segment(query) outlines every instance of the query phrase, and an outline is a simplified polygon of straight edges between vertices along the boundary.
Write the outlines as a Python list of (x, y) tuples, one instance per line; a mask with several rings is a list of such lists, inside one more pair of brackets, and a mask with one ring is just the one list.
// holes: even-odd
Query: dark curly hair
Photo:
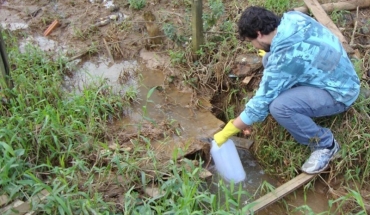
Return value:
[(241, 40), (245, 40), (245, 38), (255, 39), (258, 36), (257, 31), (261, 31), (261, 34), (266, 35), (275, 30), (280, 23), (280, 18), (272, 12), (264, 8), (260, 7), (253, 6), (244, 10), (238, 22), (238, 30), (239, 36)]

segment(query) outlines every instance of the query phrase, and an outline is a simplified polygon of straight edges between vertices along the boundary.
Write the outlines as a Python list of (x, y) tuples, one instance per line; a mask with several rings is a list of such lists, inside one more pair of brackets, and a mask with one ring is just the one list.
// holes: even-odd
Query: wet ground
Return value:
[[(104, 35), (112, 51), (111, 56), (107, 53), (101, 40), (96, 44), (92, 43), (96, 37), (84, 27), (84, 23), (78, 22), (89, 16), (84, 22), (96, 23), (97, 18), (111, 14), (111, 12), (100, 4), (83, 1), (79, 1), (66, 3), (54, 1), (32, 1), (26, 2), (14, 0), (15, 1), (0, 1), (0, 21), (2, 26), (13, 31), (20, 32), (24, 31), (29, 36), (24, 40), (19, 42), (21, 50), (27, 42), (37, 45), (46, 52), (64, 53), (72, 57), (71, 68), (75, 68), (73, 77), (66, 77), (65, 90), (73, 90), (77, 92), (90, 84), (96, 84), (103, 80), (109, 83), (115, 92), (124, 94), (129, 91), (139, 92), (137, 102), (124, 113), (126, 117), (119, 121), (113, 123), (113, 131), (128, 134), (137, 130), (137, 125), (150, 121), (157, 122), (159, 126), (162, 121), (175, 124), (177, 128), (163, 139), (158, 138), (152, 141), (153, 148), (164, 158), (170, 158), (173, 151), (181, 148), (186, 154), (201, 150), (207, 150), (207, 146), (202, 142), (197, 140), (206, 137), (211, 137), (224, 123), (211, 113), (212, 105), (209, 98), (199, 95), (189, 88), (169, 85), (166, 74), (178, 72), (171, 67), (169, 58), (159, 50), (153, 51), (146, 49), (144, 45), (137, 45), (144, 43), (142, 30), (144, 23), (141, 17), (133, 18), (136, 32), (117, 35), (110, 27), (105, 29), (114, 33), (110, 36)], [(272, 177), (265, 174), (258, 163), (248, 151), (239, 149), (240, 156), (248, 178), (242, 183), (244, 189), (251, 193), (255, 193), (263, 182), (267, 181), (275, 187), (280, 185), (278, 181)], [(315, 191), (309, 191), (304, 195), (302, 189), (284, 198), (288, 206), (293, 208), (306, 204), (316, 213), (328, 210), (328, 201), (326, 197), (326, 187), (317, 181)], [(47, 37), (42, 35), (45, 28), (55, 17), (65, 17), (64, 23)], [(286, 209), (279, 204), (275, 204), (257, 214), (283, 214)], [(211, 190), (215, 190), (212, 182), (220, 180), (211, 163), (208, 168), (214, 175), (209, 183)], [(87, 53), (95, 48), (94, 46), (100, 47), (93, 57), (89, 58)], [(123, 15), (133, 16), (127, 7), (120, 11)], [(254, 199), (245, 199), (244, 203), (250, 203)], [(174, 13), (171, 11), (162, 11), (162, 13)], [(122, 44), (115, 47), (116, 42)], [(55, 12), (59, 16), (52, 16)], [(40, 22), (43, 18), (45, 23)]]
[[(78, 71), (74, 82), (79, 86), (89, 83), (93, 80), (98, 80), (105, 79), (110, 81), (113, 87), (121, 86), (117, 80), (122, 70), (137, 71), (141, 67), (142, 82), (135, 81), (131, 80), (125, 87), (131, 86), (139, 91), (139, 102), (134, 105), (127, 113), (127, 117), (121, 121), (115, 122), (116, 131), (126, 132), (133, 131), (137, 128), (137, 125), (143, 123), (143, 113), (142, 109), (145, 105), (147, 110), (147, 119), (159, 122), (165, 120), (178, 122), (179, 134), (152, 142), (152, 145), (163, 158), (167, 156), (168, 160), (172, 154), (173, 150), (181, 148), (188, 153), (200, 150), (205, 147), (202, 145), (193, 145), (189, 146), (189, 143), (196, 144), (203, 144), (195, 140), (207, 137), (211, 137), (213, 133), (219, 129), (224, 123), (218, 119), (208, 110), (195, 108), (191, 105), (192, 99), (192, 92), (182, 92), (176, 89), (164, 85), (165, 77), (162, 72), (154, 69), (160, 63), (166, 62), (166, 59), (150, 58), (147, 57), (156, 53), (143, 51), (142, 56), (144, 56), (137, 61), (117, 63), (108, 67), (108, 61), (97, 63), (86, 62), (82, 68)], [(248, 192), (250, 196), (246, 196), (241, 200), (245, 205), (260, 197), (261, 184), (268, 183), (275, 187), (281, 185), (278, 180), (264, 173), (264, 171), (249, 151), (242, 148), (238, 148), (238, 152), (247, 175), (246, 180), (241, 183), (244, 191)], [(315, 191), (312, 190), (305, 193), (300, 189), (284, 198), (289, 207), (298, 207), (302, 205), (307, 205), (316, 213), (329, 210), (325, 193), (325, 185), (318, 182)], [(207, 180), (210, 191), (216, 194), (218, 191), (217, 182), (222, 179), (218, 174), (212, 161), (207, 168), (214, 176)], [(283, 214), (286, 209), (279, 204), (274, 204), (257, 213), (259, 214)], [(246, 142), (252, 141), (241, 138), (234, 138), (235, 144), (246, 146)], [(147, 97), (149, 92), (154, 87), (158, 87), (149, 98)], [(149, 62), (144, 59), (151, 59)]]

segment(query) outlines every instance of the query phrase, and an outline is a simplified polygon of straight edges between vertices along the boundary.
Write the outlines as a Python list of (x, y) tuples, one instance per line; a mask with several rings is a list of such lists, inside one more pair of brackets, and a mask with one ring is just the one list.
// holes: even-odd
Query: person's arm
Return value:
[(249, 125), (246, 125), (241, 119), (239, 115), (238, 117), (234, 119), (233, 124), (234, 126), (240, 130), (245, 130), (243, 129), (249, 128)]
[(236, 119), (230, 120), (222, 130), (214, 135), (214, 139), (218, 146), (220, 146), (225, 142), (226, 142), (229, 137), (234, 135), (238, 133), (242, 130), (245, 135), (250, 135), (251, 131), (251, 129), (250, 125), (246, 125), (241, 119), (239, 115)]
[[(269, 105), (280, 93), (289, 88), (296, 83), (295, 76), (290, 73), (281, 73), (287, 68), (281, 68), (282, 65), (278, 66), (277, 60), (281, 59), (274, 56), (272, 61), (272, 63), (270, 59), (272, 55), (267, 56), (269, 59), (266, 66), (261, 82), (257, 91), (255, 95), (252, 99), (248, 101), (245, 108), (242, 112), (238, 117), (234, 119), (229, 121), (223, 129), (214, 135), (214, 140), (220, 147), (227, 139), (241, 131), (246, 135), (250, 135), (251, 131), (251, 127), (253, 124), (255, 122), (264, 120), (268, 113), (268, 109)], [(290, 67), (288, 62), (292, 60), (291, 59), (282, 67)]]

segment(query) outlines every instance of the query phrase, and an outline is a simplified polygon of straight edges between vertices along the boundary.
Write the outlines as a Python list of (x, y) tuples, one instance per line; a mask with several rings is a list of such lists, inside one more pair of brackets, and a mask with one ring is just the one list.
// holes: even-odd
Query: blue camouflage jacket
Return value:
[(278, 27), (277, 32), (272, 41), (270, 51), (265, 57), (269, 59), (264, 59), (264, 68), (263, 75), (258, 89), (254, 97), (248, 101), (244, 110), (240, 115), (242, 121), (247, 125), (251, 125), (255, 122), (264, 120), (268, 114), (269, 110), (269, 104), (282, 92), (295, 86), (311, 86), (327, 90), (333, 97), (337, 101), (349, 106), (357, 99), (360, 89), (360, 81), (348, 56), (337, 37), (333, 34), (325, 27), (310, 17), (300, 12), (292, 11), (284, 14)]

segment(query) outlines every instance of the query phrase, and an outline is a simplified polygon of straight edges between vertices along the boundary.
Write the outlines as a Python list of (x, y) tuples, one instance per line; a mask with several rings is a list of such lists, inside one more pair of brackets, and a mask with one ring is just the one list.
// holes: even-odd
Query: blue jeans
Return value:
[(349, 108), (342, 103), (335, 101), (331, 95), (325, 90), (307, 86), (299, 86), (290, 89), (282, 93), (270, 104), (269, 109), (271, 114), (279, 124), (285, 128), (295, 139), (297, 141), (302, 144), (311, 146), (315, 149), (325, 148), (331, 146), (334, 138), (330, 129), (321, 127), (314, 122), (312, 118), (334, 115), (345, 111)]

